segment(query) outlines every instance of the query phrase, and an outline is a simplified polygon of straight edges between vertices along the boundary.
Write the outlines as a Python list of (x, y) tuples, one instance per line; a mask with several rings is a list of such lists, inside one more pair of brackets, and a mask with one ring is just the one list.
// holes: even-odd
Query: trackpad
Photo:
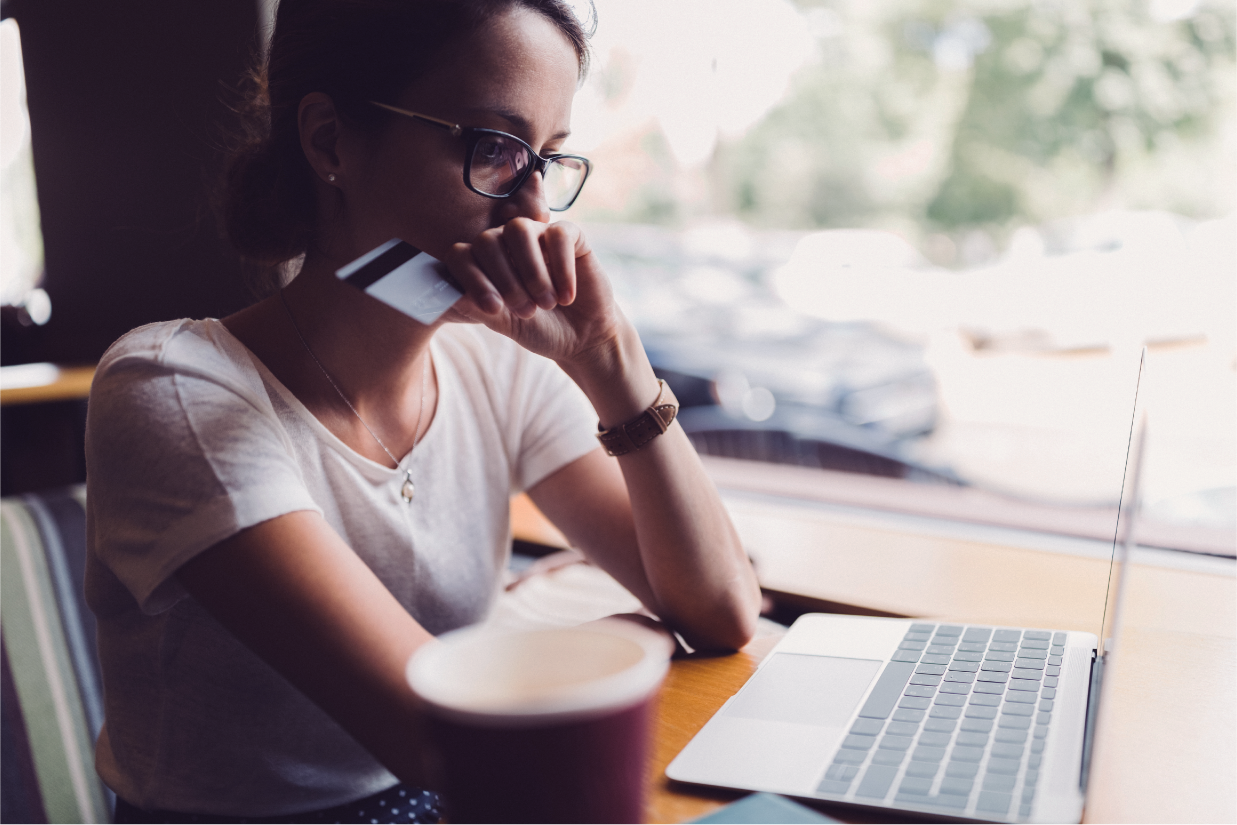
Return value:
[(866, 690), (881, 668), (883, 661), (784, 653), (776, 653), (724, 709), (723, 716), (831, 727), (844, 726)]

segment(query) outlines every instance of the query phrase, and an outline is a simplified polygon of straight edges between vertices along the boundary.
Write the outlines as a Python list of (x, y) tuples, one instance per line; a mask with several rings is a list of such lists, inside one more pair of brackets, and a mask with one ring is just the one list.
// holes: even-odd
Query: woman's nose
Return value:
[(548, 223), (551, 217), (544, 191), (544, 180), (541, 172), (534, 170), (515, 193), (504, 202), (511, 208), (511, 214), (507, 216), (508, 220), (515, 217), (526, 217), (544, 223)]

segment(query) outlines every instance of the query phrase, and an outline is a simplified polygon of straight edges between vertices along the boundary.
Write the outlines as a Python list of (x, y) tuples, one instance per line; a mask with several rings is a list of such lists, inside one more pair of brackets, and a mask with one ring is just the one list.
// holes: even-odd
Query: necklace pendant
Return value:
[(408, 476), (401, 487), (401, 496), (406, 503), (411, 503), (415, 493), (415, 486), (410, 476)]

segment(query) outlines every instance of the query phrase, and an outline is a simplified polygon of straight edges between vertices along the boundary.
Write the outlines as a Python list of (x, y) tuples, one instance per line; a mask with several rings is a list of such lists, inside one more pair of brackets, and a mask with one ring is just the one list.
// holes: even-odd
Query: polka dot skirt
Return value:
[(166, 811), (149, 811), (138, 808), (118, 798), (116, 804), (115, 823), (254, 823), (374, 823), (437, 823), (441, 818), (441, 799), (435, 792), (409, 787), (401, 783), (387, 790), (351, 803), (326, 809), (279, 817), (233, 817), (208, 814), (189, 814)]

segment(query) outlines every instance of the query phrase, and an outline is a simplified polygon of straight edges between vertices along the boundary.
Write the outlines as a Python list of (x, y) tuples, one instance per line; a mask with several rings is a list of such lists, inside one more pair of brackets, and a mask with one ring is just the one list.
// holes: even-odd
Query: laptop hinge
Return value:
[(1101, 689), (1106, 656), (1093, 654), (1093, 659), (1091, 669), (1091, 676), (1085, 721), (1085, 727), (1080, 774), (1080, 789), (1085, 793), (1089, 778), (1090, 765), (1093, 748)]

